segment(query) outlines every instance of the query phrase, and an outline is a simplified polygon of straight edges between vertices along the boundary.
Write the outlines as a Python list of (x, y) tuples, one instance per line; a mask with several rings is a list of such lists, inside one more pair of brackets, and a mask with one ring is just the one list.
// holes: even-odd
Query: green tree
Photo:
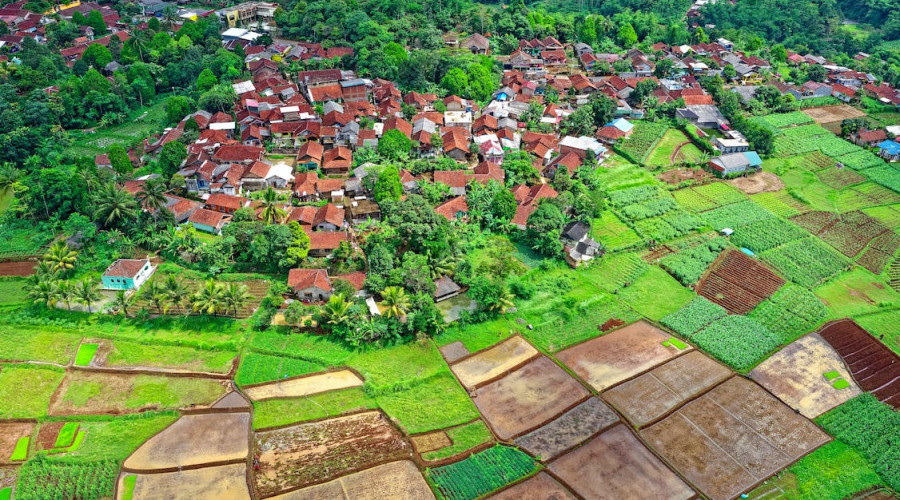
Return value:
[(56, 240), (43, 256), (43, 260), (51, 264), (53, 272), (65, 271), (74, 269), (78, 254), (78, 252), (68, 246), (65, 240)]
[(396, 201), (400, 199), (403, 193), (402, 185), (400, 182), (399, 171), (396, 166), (392, 166), (385, 167), (379, 175), (374, 188), (374, 198), (376, 202), (380, 204), (387, 200)]
[(559, 237), (565, 222), (565, 217), (561, 210), (553, 203), (541, 203), (533, 213), (528, 218), (526, 227), (525, 238), (531, 248), (545, 255), (558, 255), (562, 248)]
[(229, 310), (233, 311), (234, 317), (237, 317), (239, 310), (248, 302), (253, 298), (248, 291), (248, 286), (241, 284), (232, 282), (225, 287), (222, 294), (222, 299), (223, 307), (226, 313)]
[(140, 207), (153, 213), (158, 216), (166, 205), (168, 201), (165, 195), (165, 186), (163, 182), (160, 178), (156, 177), (146, 181), (138, 193), (136, 197)]
[(116, 294), (115, 298), (111, 304), (114, 311), (119, 312), (121, 311), (124, 316), (128, 316), (128, 309), (132, 307), (134, 300), (135, 295), (132, 294), (130, 295), (125, 292), (120, 290)]
[(54, 308), (58, 298), (56, 281), (54, 279), (44, 278), (36, 281), (28, 292), (28, 297), (36, 304), (41, 304), (49, 308)]
[(183, 282), (174, 275), (167, 275), (164, 283), (161, 288), (160, 293), (166, 296), (167, 305), (174, 305), (186, 312), (189, 305), (190, 294)]
[(469, 85), (469, 79), (467, 73), (460, 68), (451, 68), (440, 81), (440, 86), (446, 90), (451, 95), (462, 95), (467, 93), (467, 89)]
[(117, 188), (114, 184), (110, 183), (103, 186), (97, 193), (95, 205), (95, 219), (99, 220), (103, 225), (108, 227), (133, 218), (136, 213), (136, 202), (133, 196), (126, 191)]
[(395, 286), (388, 286), (381, 293), (383, 300), (383, 304), (385, 308), (383, 315), (388, 318), (394, 318), (399, 319), (405, 316), (409, 309), (410, 305), (410, 300), (403, 288)]
[(110, 161), (112, 167), (115, 172), (121, 175), (130, 175), (133, 171), (133, 166), (124, 147), (120, 144), (112, 144), (107, 150), (107, 155)]
[(628, 23), (624, 23), (620, 25), (617, 34), (617, 39), (619, 46), (627, 49), (632, 47), (638, 42), (638, 37), (632, 24)]
[(208, 91), (214, 87), (218, 84), (218, 79), (213, 71), (209, 68), (204, 68), (200, 73), (197, 78), (196, 87), (198, 91), (202, 93)]
[(288, 265), (292, 267), (300, 264), (307, 256), (310, 249), (310, 240), (309, 236), (303, 229), (299, 222), (295, 221), (290, 221), (288, 227), (292, 236), (291, 245), (287, 248), (287, 252)]
[(282, 202), (279, 201), (277, 192), (270, 186), (263, 193), (261, 204), (262, 209), (261, 214), (262, 221), (266, 224), (281, 224), (287, 216), (287, 212), (282, 207)]
[(113, 57), (109, 49), (103, 45), (95, 43), (88, 46), (82, 55), (82, 59), (89, 65), (101, 71), (108, 64), (113, 61)]
[(180, 169), (181, 165), (187, 157), (187, 150), (185, 145), (177, 141), (171, 141), (164, 145), (159, 155), (159, 164), (165, 178), (170, 178)]
[(392, 129), (383, 133), (382, 137), (379, 139), (377, 149), (379, 155), (383, 158), (392, 161), (396, 161), (407, 156), (412, 148), (412, 141), (404, 134), (400, 130)]
[(192, 304), (194, 310), (203, 314), (210, 314), (214, 316), (218, 314), (224, 307), (224, 286), (209, 278), (200, 289), (194, 294)]
[(340, 294), (334, 294), (329, 299), (327, 303), (323, 305), (319, 312), (319, 320), (320, 324), (328, 325), (333, 329), (338, 326), (343, 326), (350, 319), (350, 309), (352, 304), (346, 300), (346, 297)]
[(89, 278), (85, 278), (77, 284), (75, 291), (75, 295), (78, 300), (88, 308), (88, 312), (92, 314), (92, 305), (101, 300), (102, 296), (99, 290), (99, 284)]
[(107, 28), (101, 12), (97, 10), (92, 10), (88, 15), (85, 20), (85, 24), (93, 28), (95, 37), (100, 37), (109, 32)]
[[(179, 122), (191, 112), (192, 104), (189, 98), (182, 96), (174, 96), (167, 99), (165, 109), (167, 120), (169, 124), (175, 124)], [(208, 71), (207, 67), (204, 71)]]

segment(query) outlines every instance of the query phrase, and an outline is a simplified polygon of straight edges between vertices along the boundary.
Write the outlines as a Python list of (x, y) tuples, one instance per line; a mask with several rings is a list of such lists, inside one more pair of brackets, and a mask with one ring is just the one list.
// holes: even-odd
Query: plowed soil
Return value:
[(270, 500), (352, 500), (435, 499), (428, 485), (414, 464), (409, 461), (400, 461), (382, 465), (366, 470), (348, 475), (327, 483), (306, 488), (275, 497)]
[(39, 449), (44, 450), (49, 450), (54, 448), (60, 430), (64, 426), (65, 422), (46, 422), (41, 425), (38, 431), (37, 441)]
[(124, 466), (133, 470), (147, 471), (212, 463), (218, 463), (246, 458), (248, 454), (248, 436), (250, 425), (250, 414), (245, 412), (190, 415), (185, 415), (146, 442), (125, 461)]
[(872, 392), (879, 400), (900, 409), (900, 358), (883, 344), (870, 335), (867, 331), (848, 318), (828, 324), (818, 332), (837, 352), (844, 360), (857, 383), (862, 390)]
[(301, 397), (328, 391), (362, 386), (363, 382), (354, 372), (347, 370), (336, 371), (307, 376), (246, 388), (244, 390), (248, 397), (254, 401), (267, 399)]
[(537, 350), (521, 337), (514, 336), (495, 346), (467, 358), (455, 364), (451, 368), (463, 385), (468, 389), (474, 388), (478, 385), (501, 375), (539, 354)]
[(473, 400), (485, 419), (501, 439), (509, 439), (538, 427), (561, 413), (587, 396), (588, 392), (585, 388), (549, 359), (541, 356), (515, 371), (496, 381), (477, 389)]
[(441, 449), (451, 445), (453, 443), (444, 431), (437, 431), (421, 435), (411, 437), (412, 443), (419, 454), (425, 453)]
[(615, 407), (636, 426), (641, 427), (663, 416), (686, 400), (705, 392), (711, 387), (731, 376), (732, 372), (698, 351), (693, 351), (660, 366), (647, 373), (604, 392), (603, 398)]
[(766, 172), (759, 172), (748, 176), (736, 178), (728, 181), (732, 185), (749, 195), (767, 192), (774, 192), (779, 191), (784, 188), (784, 184), (778, 176), (772, 173)]
[(575, 500), (577, 498), (561, 484), (548, 474), (543, 471), (523, 482), (516, 485), (488, 498), (492, 500)]
[(562, 453), (577, 446), (595, 434), (619, 421), (618, 417), (608, 406), (598, 399), (592, 398), (572, 409), (553, 421), (534, 431), (515, 440), (515, 444), (545, 462), (551, 460)]
[(694, 491), (655, 456), (623, 425), (617, 425), (596, 437), (588, 443), (561, 457), (549, 465), (549, 469), (554, 473), (574, 491), (586, 499), (637, 499), (642, 498), (688, 499), (694, 496)]
[[(14, 451), (18, 440), (23, 437), (32, 435), (34, 430), (35, 424), (31, 423), (4, 423), (0, 422), (0, 463), (8, 462), (10, 457)], [(56, 437), (54, 434), (54, 442)]]
[[(138, 474), (136, 480), (132, 498), (136, 500), (151, 499), (172, 499), (181, 498), (186, 499), (213, 498), (219, 500), (243, 500), (251, 498), (246, 480), (246, 464), (236, 464), (167, 473), (151, 474)], [(117, 492), (120, 499), (123, 491), (121, 480)]]
[(0, 276), (32, 276), (35, 272), (34, 268), (35, 266), (35, 262), (29, 261), (14, 261), (12, 262), (0, 262)]
[(365, 412), (359, 414), (335, 418), (256, 434), (253, 453), (258, 457), (260, 466), (252, 476), (260, 496), (268, 496), (332, 479), (345, 474), (389, 461), (411, 458), (411, 447), (380, 412)]
[(740, 251), (732, 249), (728, 251), (713, 264), (705, 277), (697, 284), (697, 292), (711, 301), (720, 305), (733, 314), (746, 314), (752, 310), (760, 303), (773, 294), (784, 284), (785, 281), (760, 262), (746, 255)]
[(461, 341), (457, 341), (440, 348), (440, 352), (448, 363), (452, 363), (466, 356), (470, 353), (463, 343)]
[(557, 353), (556, 357), (595, 389), (601, 391), (622, 381), (654, 367), (682, 352), (675, 348), (662, 345), (670, 336), (658, 328), (644, 321), (639, 321), (610, 333), (577, 345)]

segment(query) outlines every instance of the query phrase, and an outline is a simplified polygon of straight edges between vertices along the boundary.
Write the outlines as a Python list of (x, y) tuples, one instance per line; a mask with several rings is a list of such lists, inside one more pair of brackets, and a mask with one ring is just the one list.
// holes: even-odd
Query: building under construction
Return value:
[(269, 25), (274, 23), (274, 14), (279, 4), (264, 2), (245, 2), (240, 4), (217, 11), (218, 15), (227, 26), (232, 27), (255, 25), (261, 22), (264, 25)]

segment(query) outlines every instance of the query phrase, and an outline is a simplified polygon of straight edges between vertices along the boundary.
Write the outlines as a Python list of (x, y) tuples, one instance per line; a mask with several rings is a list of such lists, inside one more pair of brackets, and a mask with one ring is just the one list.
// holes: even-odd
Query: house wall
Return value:
[(299, 300), (310, 301), (322, 301), (327, 300), (331, 297), (332, 291), (327, 291), (317, 287), (309, 287), (301, 290), (295, 290), (295, 295)]

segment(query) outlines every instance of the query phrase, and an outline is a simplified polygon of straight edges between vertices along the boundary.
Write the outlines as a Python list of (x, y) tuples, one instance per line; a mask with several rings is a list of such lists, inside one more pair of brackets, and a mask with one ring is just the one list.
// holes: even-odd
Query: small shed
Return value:
[(436, 289), (434, 295), (435, 302), (440, 302), (449, 299), (458, 295), (462, 290), (460, 286), (447, 276), (443, 276), (435, 281)]

